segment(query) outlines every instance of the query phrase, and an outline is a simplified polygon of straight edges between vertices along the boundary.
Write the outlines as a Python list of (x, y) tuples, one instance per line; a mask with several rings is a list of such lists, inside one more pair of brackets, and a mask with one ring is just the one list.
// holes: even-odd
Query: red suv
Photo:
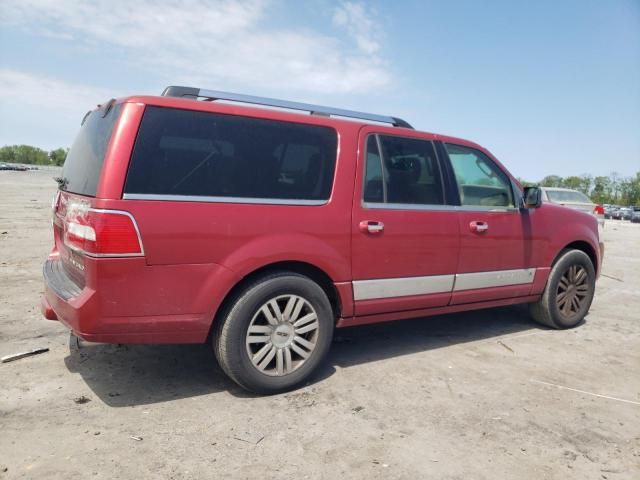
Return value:
[(53, 206), (54, 247), (44, 266), (45, 292), (41, 305), (46, 318), (59, 320), (84, 340), (117, 343), (212, 343), (220, 365), (233, 380), (249, 390), (266, 393), (288, 390), (307, 378), (328, 352), (334, 328), (520, 303), (530, 303), (534, 319), (553, 328), (570, 328), (581, 322), (590, 308), (603, 253), (594, 216), (542, 201), (539, 188), (523, 188), (485, 148), (462, 139), (417, 131), (398, 118), (186, 87), (168, 87), (161, 97), (141, 96), (113, 100), (88, 113), (68, 155)]

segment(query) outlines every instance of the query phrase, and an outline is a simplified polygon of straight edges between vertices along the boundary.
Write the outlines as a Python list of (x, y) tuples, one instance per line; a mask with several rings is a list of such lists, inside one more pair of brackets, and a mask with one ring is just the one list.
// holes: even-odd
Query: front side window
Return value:
[(310, 200), (325, 201), (329, 199), (333, 181), (337, 149), (337, 135), (335, 130), (327, 127), (212, 113), (154, 107), (146, 107), (134, 148), (126, 181), (125, 193), (167, 195), (290, 200)]
[(367, 140), (367, 146), (365, 166), (365, 181), (363, 198), (365, 202), (374, 203), (425, 205), (444, 205), (444, 191), (440, 168), (432, 142), (418, 139), (381, 135), (370, 135)]
[(483, 153), (475, 149), (461, 145), (445, 144), (455, 175), (462, 205), (467, 206), (494, 207), (514, 207), (513, 195), (509, 178), (492, 160)]

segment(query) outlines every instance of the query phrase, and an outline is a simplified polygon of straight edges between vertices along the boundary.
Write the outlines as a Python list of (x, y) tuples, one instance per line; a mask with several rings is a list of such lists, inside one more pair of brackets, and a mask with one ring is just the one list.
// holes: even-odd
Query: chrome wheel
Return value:
[(556, 294), (556, 304), (561, 315), (567, 318), (573, 317), (580, 312), (589, 294), (589, 288), (588, 275), (585, 268), (579, 265), (571, 265), (564, 273), (560, 279)]
[(253, 366), (263, 374), (271, 376), (283, 376), (289, 374), (299, 368), (310, 356), (315, 349), (319, 330), (319, 323), (317, 313), (308, 301), (302, 297), (294, 295), (282, 295), (271, 299), (264, 303), (253, 316), (246, 334), (246, 349)]

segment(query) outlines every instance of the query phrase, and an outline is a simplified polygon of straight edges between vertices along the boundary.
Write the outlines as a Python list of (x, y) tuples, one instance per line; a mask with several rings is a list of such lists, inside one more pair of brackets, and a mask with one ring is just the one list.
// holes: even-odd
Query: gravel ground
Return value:
[(69, 346), (69, 334), (61, 324), (41, 319), (38, 302), (42, 291), (41, 264), (51, 245), (50, 202), (55, 188), (54, 171), (0, 172), (0, 356), (38, 347), (49, 347), (48, 353), (0, 365), (0, 478), (138, 478), (304, 478), (565, 479), (639, 479), (640, 471), (640, 224), (607, 220), (605, 262), (590, 315), (582, 326), (569, 331), (551, 331), (532, 324), (521, 306), (339, 330), (326, 364), (308, 386), (289, 394), (261, 397), (246, 394), (223, 376), (208, 346)]

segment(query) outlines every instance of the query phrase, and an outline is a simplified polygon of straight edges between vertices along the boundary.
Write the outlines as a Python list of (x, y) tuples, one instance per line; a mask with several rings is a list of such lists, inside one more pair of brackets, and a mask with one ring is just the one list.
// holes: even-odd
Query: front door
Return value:
[(460, 198), (460, 210), (458, 214), (460, 233), (460, 245), (459, 260), (451, 304), (459, 304), (529, 295), (536, 270), (531, 267), (530, 251), (528, 247), (527, 222), (517, 207), (514, 192), (510, 178), (488, 155), (477, 149), (462, 145), (444, 143), (457, 184)]
[(457, 266), (459, 249), (459, 225), (457, 217), (449, 204), (452, 199), (444, 187), (442, 161), (437, 157), (433, 142), (417, 133), (411, 133), (400, 136), (376, 133), (375, 127), (365, 127), (361, 132), (352, 222), (352, 272), (356, 316), (443, 306), (449, 304)]

